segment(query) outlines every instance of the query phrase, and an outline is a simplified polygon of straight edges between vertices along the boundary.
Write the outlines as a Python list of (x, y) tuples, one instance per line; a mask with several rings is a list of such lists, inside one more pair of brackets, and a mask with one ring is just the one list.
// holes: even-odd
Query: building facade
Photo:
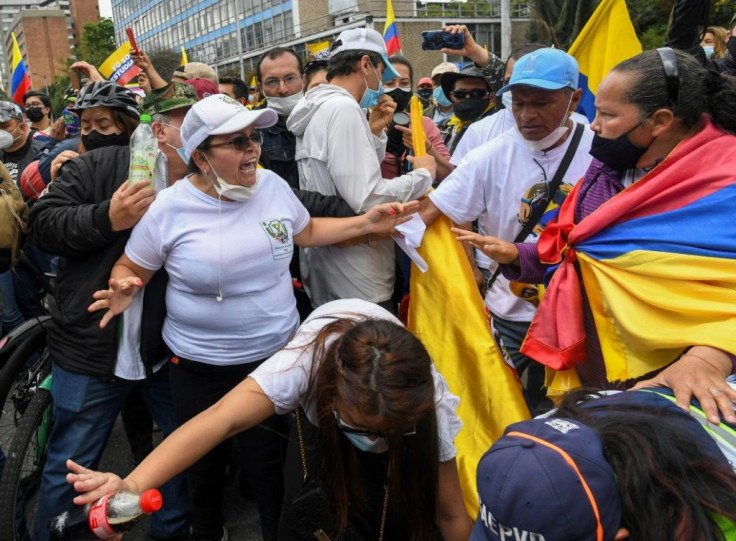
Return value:
[[(139, 46), (149, 51), (165, 49), (178, 51), (183, 45), (190, 61), (204, 62), (215, 67), (220, 74), (240, 74), (245, 80), (249, 80), (258, 57), (265, 51), (277, 45), (292, 47), (306, 57), (306, 43), (333, 39), (343, 30), (355, 27), (370, 27), (382, 31), (386, 17), (386, 0), (112, 0), (116, 39), (119, 44), (127, 39), (125, 29), (130, 26), (134, 29)], [(467, 24), (479, 43), (487, 45), (490, 51), (500, 54), (500, 1), (469, 0), (464, 3), (430, 3), (408, 0), (392, 0), (393, 7), (404, 54), (415, 64), (415, 74), (428, 74), (435, 65), (444, 59), (442, 53), (421, 51), (420, 36), (423, 30), (438, 29), (447, 24)], [(527, 2), (512, 1), (512, 41), (523, 41), (525, 28), (529, 20)]]
[(0, 0), (0, 25), (2, 29), (3, 43), (0, 62), (0, 77), (3, 88), (9, 92), (12, 57), (12, 41), (11, 32), (16, 34), (20, 50), (30, 74), (34, 90), (40, 90), (45, 86), (53, 84), (55, 75), (66, 75), (66, 60), (73, 56), (73, 46), (78, 44), (84, 23), (99, 21), (99, 9), (98, 0), (31, 0), (21, 3), (5, 0)]

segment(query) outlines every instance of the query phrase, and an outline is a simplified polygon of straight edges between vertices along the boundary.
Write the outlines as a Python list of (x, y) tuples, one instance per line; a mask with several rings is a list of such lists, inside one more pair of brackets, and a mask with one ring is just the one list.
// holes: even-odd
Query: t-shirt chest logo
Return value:
[(283, 219), (268, 219), (259, 223), (265, 232), (270, 243), (274, 260), (292, 257), (293, 252), (293, 245), (289, 231), (287, 226)]

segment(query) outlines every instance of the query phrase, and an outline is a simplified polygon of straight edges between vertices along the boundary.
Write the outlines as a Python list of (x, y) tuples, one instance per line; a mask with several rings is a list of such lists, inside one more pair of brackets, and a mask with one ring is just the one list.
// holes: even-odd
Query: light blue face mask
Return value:
[(388, 442), (384, 437), (379, 437), (372, 441), (368, 436), (355, 434), (346, 432), (343, 432), (344, 434), (354, 446), (360, 450), (377, 454), (383, 453), (389, 450)]
[(512, 106), (512, 95), (511, 91), (508, 91), (503, 94), (502, 95), (502, 102), (505, 108), (511, 110)]
[(172, 145), (168, 143), (164, 143), (168, 146), (176, 152), (176, 153), (184, 163), (186, 165), (188, 165), (190, 157), (186, 154), (184, 147), (177, 148)]
[(710, 45), (704, 45), (702, 47), (705, 53), (707, 59), (711, 58), (714, 52), (714, 47)]
[(378, 90), (370, 89), (364, 75), (364, 81), (366, 85), (366, 89), (359, 103), (360, 107), (365, 109), (375, 107), (378, 103), (380, 96), (384, 95), (384, 90), (381, 79), (377, 74), (375, 67), (371, 63), (371, 66), (378, 81)]
[(441, 85), (434, 89), (433, 95), (438, 104), (443, 107), (447, 107), (453, 104), (447, 97), (443, 91)]

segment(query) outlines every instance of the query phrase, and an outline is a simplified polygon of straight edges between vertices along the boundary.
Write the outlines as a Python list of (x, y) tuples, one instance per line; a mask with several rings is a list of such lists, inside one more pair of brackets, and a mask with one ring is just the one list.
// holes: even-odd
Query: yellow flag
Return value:
[(423, 107), (417, 96), (412, 96), (410, 103), (410, 113), (412, 142), (415, 156), (418, 157), (426, 156), (426, 135), (422, 119), (423, 115)]
[(426, 273), (412, 271), (410, 281), (410, 302), (408, 327), (426, 346), (437, 368), (447, 380), (450, 390), (461, 398), (458, 413), (464, 425), (455, 440), (459, 473), (465, 504), (470, 516), (475, 517), (478, 511), (476, 483), (476, 468), (481, 456), (502, 433), (507, 425), (531, 417), (523, 398), (520, 382), (514, 371), (503, 361), (491, 335), (483, 301), (478, 290), (465, 251), (450, 230), (451, 222), (444, 214), (426, 231), (419, 252), (430, 268)]
[(100, 74), (108, 80), (116, 83), (123, 86), (131, 80), (141, 72), (140, 68), (135, 66), (129, 52), (131, 45), (129, 41), (126, 41), (115, 51), (100, 65), (98, 70)]
[(607, 73), (617, 64), (642, 52), (642, 47), (637, 37), (624, 0), (603, 0), (594, 12), (568, 51), (571, 56), (575, 57), (579, 65), (579, 87), (583, 89), (583, 95), (580, 107), (592, 122), (595, 115), (594, 101), (598, 86)]
[(181, 66), (185, 66), (188, 62), (188, 57), (185, 49), (182, 45), (180, 49), (181, 51)]
[(325, 60), (329, 58), (330, 46), (330, 42), (327, 40), (313, 43), (307, 43), (306, 46), (307, 52), (308, 50), (310, 60), (318, 60), (323, 59)]

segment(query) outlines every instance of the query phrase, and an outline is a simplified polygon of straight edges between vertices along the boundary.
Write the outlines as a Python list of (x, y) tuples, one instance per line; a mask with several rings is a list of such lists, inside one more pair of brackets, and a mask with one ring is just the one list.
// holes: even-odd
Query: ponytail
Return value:
[(714, 70), (708, 70), (706, 80), (706, 91), (708, 100), (707, 107), (710, 114), (714, 122), (719, 128), (732, 133), (736, 133), (736, 109), (733, 104), (736, 104), (736, 77), (720, 73)]

